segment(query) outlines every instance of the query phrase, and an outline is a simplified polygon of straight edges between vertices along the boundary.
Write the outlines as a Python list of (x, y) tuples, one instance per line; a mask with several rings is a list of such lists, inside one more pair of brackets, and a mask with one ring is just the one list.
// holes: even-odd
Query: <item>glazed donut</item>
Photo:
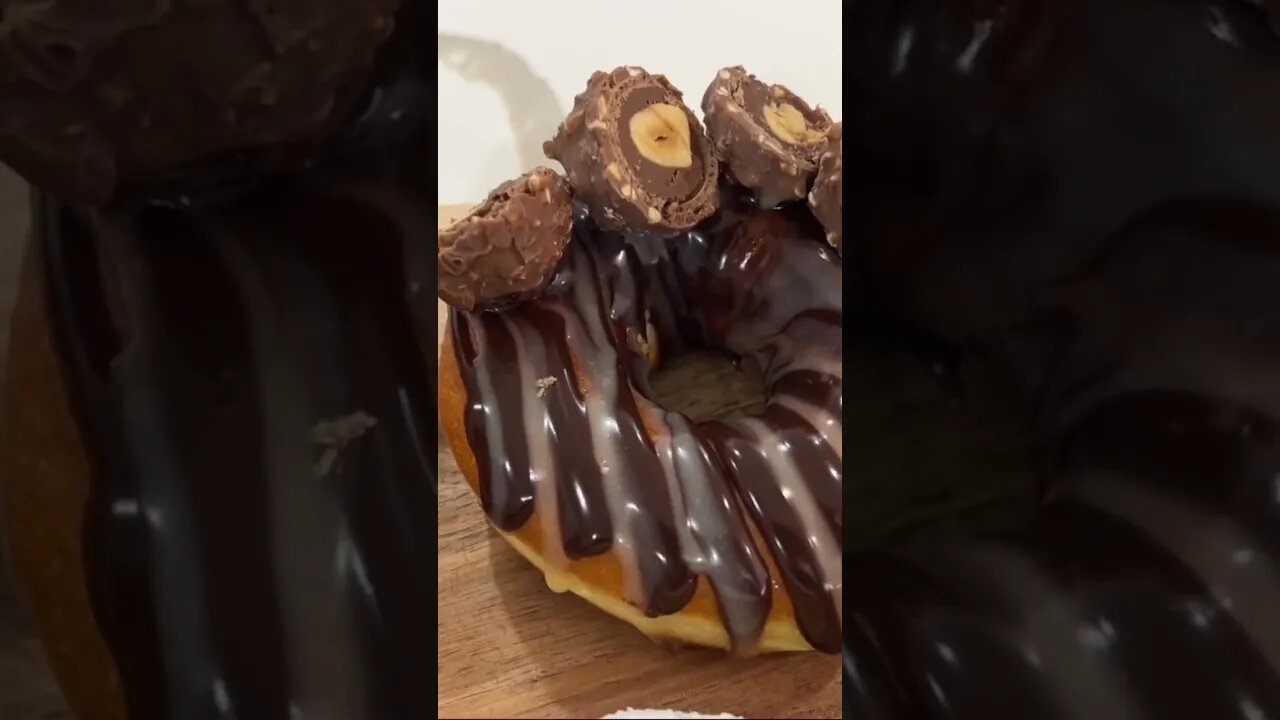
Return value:
[[(804, 230), (780, 212), (762, 211), (734, 227), (712, 235), (692, 233), (670, 242), (603, 233), (580, 219), (556, 294), (500, 312), (469, 313), (452, 308), (440, 365), (440, 420), (460, 468), (480, 498), (491, 521), (514, 547), (545, 572), (552, 587), (570, 590), (651, 635), (706, 645), (767, 650), (839, 649), (841, 601), (841, 265), (817, 232)], [(653, 320), (659, 348), (706, 346), (757, 359), (764, 371), (770, 394), (765, 414), (700, 424), (658, 406), (646, 394), (650, 361), (645, 350), (646, 314)]]
[[(442, 428), (459, 466), (498, 532), (545, 575), (552, 589), (572, 592), (655, 638), (742, 651), (840, 650), (842, 593), (842, 264), (807, 205), (798, 201), (780, 210), (758, 209), (740, 190), (725, 189), (714, 218), (691, 231), (665, 238), (667, 215), (630, 233), (600, 227), (590, 206), (576, 208), (571, 240), (541, 297), (512, 305), (491, 297), (491, 310), (450, 309), (440, 362), (439, 401)], [(701, 423), (664, 408), (651, 399), (649, 377), (659, 357), (698, 347), (754, 359), (763, 370), (768, 397), (763, 414)], [(442, 233), (442, 264), (467, 237), (485, 235), (488, 219), (473, 216)], [(593, 174), (591, 202), (616, 194), (599, 188), (609, 171)], [(624, 184), (645, 172), (643, 163), (618, 174)], [(590, 166), (572, 165), (569, 178), (590, 176)], [(593, 103), (591, 87), (578, 103)], [(626, 117), (611, 120), (624, 129)]]
[(176, 718), (433, 718), (436, 700), (422, 690), (422, 659), (438, 642), (421, 609), (431, 602), (429, 570), (435, 542), (434, 474), (423, 456), (433, 413), (435, 355), (423, 357), (427, 322), (414, 321), (414, 302), (434, 306), (434, 271), (409, 255), (427, 231), (432, 202), (420, 159), (428, 153), (426, 58), (416, 56), (428, 26), (425, 4), (407, 2), (379, 84), (397, 88), (331, 143), (306, 172), (258, 177), (250, 189), (194, 168), (182, 178), (208, 190), (177, 204), (134, 192), (106, 209), (71, 205), (37, 192), (31, 243), (15, 307), (0, 435), (0, 547), (13, 571), (14, 589), (28, 611), (72, 714), (81, 720)]
[[(409, 660), (432, 647), (435, 636), (419, 611), (431, 599), (423, 571), (434, 536), (431, 477), (418, 449), (427, 441), (434, 373), (421, 359), (399, 277), (396, 188), (381, 189), (376, 200), (356, 191), (315, 193), (304, 187), (270, 196), (269, 210), (153, 209), (127, 217), (38, 202), (35, 243), (15, 315), (9, 389), (0, 437), (0, 510), (17, 589), (28, 606), (70, 706), (83, 720), (208, 717), (282, 717), (291, 703), (341, 717), (427, 717), (430, 698), (417, 691)], [(346, 242), (358, 231), (366, 241), (356, 253)], [(139, 398), (154, 399), (150, 416), (137, 410)], [(291, 232), (300, 242), (263, 243)]]

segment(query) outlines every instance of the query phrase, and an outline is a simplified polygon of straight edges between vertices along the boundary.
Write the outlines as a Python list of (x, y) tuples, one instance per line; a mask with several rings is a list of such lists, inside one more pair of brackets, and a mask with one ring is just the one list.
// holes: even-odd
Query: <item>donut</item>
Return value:
[[(329, 144), (315, 164), (298, 174), (260, 176), (251, 188), (220, 183), (181, 202), (132, 192), (106, 207), (88, 207), (36, 192), (32, 238), (15, 310), (0, 435), (0, 546), (72, 714), (82, 720), (220, 717), (433, 718), (435, 699), (422, 691), (422, 658), (438, 645), (428, 615), (435, 534), (434, 467), (425, 460), (435, 413), (435, 356), (429, 322), (417, 317), (436, 307), (435, 271), (411, 256), (430, 226), (433, 204), (421, 159), (428, 156), (426, 59), (405, 55), (427, 31), (427, 5), (409, 2), (398, 17), (405, 32), (390, 46), (384, 83), (397, 88)], [(212, 178), (203, 169), (183, 175), (199, 187)], [(313, 2), (304, 24), (313, 27), (321, 5)], [(297, 14), (282, 5), (275, 10), (280, 22)]]
[[(617, 156), (567, 150), (564, 127), (547, 149), (565, 162), (576, 203), (569, 243), (538, 297), (483, 310), (450, 306), (439, 368), (439, 419), (456, 461), (495, 529), (559, 591), (570, 591), (658, 640), (729, 649), (739, 653), (814, 650), (839, 653), (842, 622), (842, 264), (807, 204), (798, 201), (780, 209), (759, 208), (745, 189), (727, 183), (717, 191), (713, 210), (683, 205), (697, 183), (672, 183), (651, 207), (683, 207), (680, 213), (660, 212), (655, 220), (626, 207), (620, 187), (651, 169), (644, 158), (623, 158), (634, 166), (611, 172)], [(664, 359), (699, 347), (755, 360), (762, 369), (769, 397), (762, 414), (698, 422), (652, 400), (649, 378)], [(649, 78), (640, 68), (593, 75), (592, 87)], [(593, 143), (609, 148), (631, 120), (612, 115)], [(466, 219), (443, 233), (442, 257), (471, 226), (484, 233), (481, 219)], [(715, 167), (711, 146), (693, 144), (705, 156), (686, 167)], [(673, 227), (699, 216), (710, 219), (672, 236)], [(601, 95), (593, 89), (578, 98), (589, 109)], [(542, 228), (514, 228), (511, 235), (536, 237)], [(675, 96), (665, 83), (651, 80), (669, 101)], [(573, 125), (584, 108), (576, 107), (565, 124)]]
[[(432, 648), (436, 635), (420, 611), (431, 599), (427, 569), (435, 532), (431, 476), (420, 450), (429, 440), (434, 370), (419, 353), (396, 251), (401, 236), (390, 201), (377, 205), (360, 193), (298, 189), (261, 198), (266, 207), (147, 209), (128, 215), (38, 203), (35, 247), (16, 314), (0, 457), (0, 511), (16, 582), (71, 707), (83, 720), (220, 716), (279, 717), (291, 703), (338, 717), (427, 717), (429, 697), (420, 693), (413, 659)], [(362, 250), (348, 245), (360, 232)]]

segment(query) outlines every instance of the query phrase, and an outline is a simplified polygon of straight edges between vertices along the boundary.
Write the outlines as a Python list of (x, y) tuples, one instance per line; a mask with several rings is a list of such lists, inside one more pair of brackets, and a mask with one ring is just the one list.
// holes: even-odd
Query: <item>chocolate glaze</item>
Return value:
[[(100, 623), (117, 656), (133, 716), (285, 715), (291, 706), (361, 718), (406, 712), (416, 703), (408, 674), (417, 643), (431, 642), (415, 608), (429, 599), (426, 578), (407, 569), (426, 564), (431, 541), (429, 469), (423, 454), (432, 385), (416, 348), (404, 299), (386, 293), (400, 273), (399, 230), (381, 211), (328, 192), (272, 196), (270, 209), (248, 208), (224, 214), (152, 208), (132, 217), (87, 216), (49, 208), (42, 231), (54, 273), (64, 277), (68, 253), (97, 252), (123, 296), (115, 309), (130, 332), (102, 375), (77, 374), (91, 437), (104, 459), (85, 535)], [(360, 411), (378, 419), (378, 426), (343, 450), (333, 471), (317, 477), (310, 429), (318, 422)], [(368, 242), (366, 259), (351, 258), (345, 240), (357, 234)], [(309, 245), (263, 251), (269, 237), (290, 237)], [(62, 300), (64, 317), (100, 311)], [(78, 337), (67, 339), (73, 372), (79, 369)], [(323, 202), (332, 213), (310, 211)]]
[[(1043, 455), (1023, 473), (1043, 490), (1043, 503), (1026, 532), (945, 544), (848, 553), (846, 561), (855, 586), (846, 633), (846, 709), (852, 716), (892, 718), (1150, 718), (1271, 717), (1280, 714), (1280, 578), (1280, 391), (1280, 252), (1273, 240), (1280, 232), (1280, 43), (1261, 8), (1247, 2), (1017, 0), (997, 3), (859, 3), (845, 44), (855, 50), (853, 115), (846, 118), (855, 211), (849, 215), (850, 261), (865, 294), (860, 310), (916, 330), (946, 351), (920, 351), (954, 389), (950, 402), (968, 407), (980, 389), (962, 369), (985, 364)], [(989, 457), (952, 470), (980, 480), (996, 463)]]
[[(832, 653), (839, 647), (841, 604), (841, 267), (804, 205), (782, 212), (727, 211), (703, 227), (673, 240), (603, 232), (580, 214), (566, 264), (548, 297), (498, 312), (450, 314), (455, 350), (467, 394), (466, 433), (479, 465), (482, 502), (496, 526), (510, 532), (523, 526), (534, 508), (541, 516), (544, 552), (553, 563), (615, 550), (623, 561), (626, 598), (650, 616), (678, 612), (691, 600), (699, 575), (711, 582), (734, 647), (748, 651), (759, 638), (773, 599), (761, 552), (770, 552), (794, 601), (798, 625), (813, 647)], [(626, 338), (643, 330), (651, 318), (664, 348), (707, 346), (754, 358), (762, 368), (772, 394), (765, 414), (700, 424), (655, 405), (644, 393), (650, 368)], [(768, 548), (757, 547), (747, 525), (758, 528)], [(540, 389), (544, 377), (557, 382)]]

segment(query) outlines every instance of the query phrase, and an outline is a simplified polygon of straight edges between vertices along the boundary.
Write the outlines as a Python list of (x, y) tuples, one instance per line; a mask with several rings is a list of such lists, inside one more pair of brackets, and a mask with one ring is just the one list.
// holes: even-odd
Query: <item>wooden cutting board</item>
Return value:
[[(670, 650), (655, 645), (637, 631), (570, 594), (560, 595), (548, 589), (541, 575), (490, 529), (477, 501), (457, 469), (443, 437), (439, 440), (438, 709), (441, 718), (548, 717), (595, 718), (628, 707), (674, 709), (708, 713), (728, 712), (750, 718), (841, 718), (840, 658), (815, 653), (736, 659), (716, 650)], [(725, 378), (707, 377), (720, 371), (690, 365), (671, 372), (670, 381), (706, 395), (724, 394)], [(441, 228), (466, 213), (467, 207), (441, 206), (439, 216)], [(441, 304), (440, 330), (443, 338), (444, 308)]]

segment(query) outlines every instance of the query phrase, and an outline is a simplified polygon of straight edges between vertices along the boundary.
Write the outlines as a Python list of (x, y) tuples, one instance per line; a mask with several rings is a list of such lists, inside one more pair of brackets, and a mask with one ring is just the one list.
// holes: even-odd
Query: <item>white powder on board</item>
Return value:
[(712, 715), (688, 712), (656, 709), (642, 709), (629, 708), (606, 715), (603, 720), (622, 719), (649, 719), (658, 720), (687, 718), (691, 719), (730, 720), (742, 720), (740, 716), (725, 713)]

